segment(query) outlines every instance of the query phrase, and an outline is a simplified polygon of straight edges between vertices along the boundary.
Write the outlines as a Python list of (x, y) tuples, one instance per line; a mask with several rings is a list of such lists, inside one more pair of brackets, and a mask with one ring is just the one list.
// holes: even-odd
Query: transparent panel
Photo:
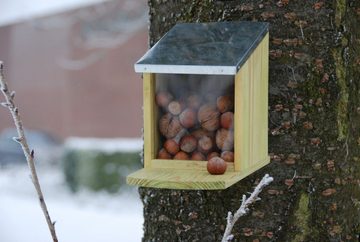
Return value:
[(156, 96), (158, 133), (157, 156), (158, 159), (190, 160), (207, 160), (215, 156), (220, 156), (226, 161), (233, 162), (234, 156), (234, 76), (228, 75), (193, 75), (171, 74), (156, 74)]

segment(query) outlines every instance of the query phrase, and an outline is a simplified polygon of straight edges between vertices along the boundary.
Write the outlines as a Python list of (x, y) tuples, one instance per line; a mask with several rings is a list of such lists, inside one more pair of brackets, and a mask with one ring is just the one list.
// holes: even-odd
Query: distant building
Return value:
[[(69, 136), (112, 137), (140, 137), (142, 124), (142, 88), (141, 75), (134, 73), (133, 64), (147, 50), (147, 7), (145, 1), (120, 0), (103, 2), (97, 1), (89, 6), (79, 5), (65, 6), (75, 1), (64, 1), (63, 5), (53, 9), (37, 12), (8, 19), (0, 19), (0, 59), (5, 62), (5, 74), (10, 87), (17, 92), (16, 99), (26, 128), (45, 131), (62, 138)], [(0, 110), (0, 132), (5, 128), (13, 126), (9, 114), (4, 110)]]

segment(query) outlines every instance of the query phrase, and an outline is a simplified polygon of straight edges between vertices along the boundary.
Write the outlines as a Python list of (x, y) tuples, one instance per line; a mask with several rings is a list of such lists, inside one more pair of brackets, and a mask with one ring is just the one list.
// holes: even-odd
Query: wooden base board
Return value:
[(173, 189), (202, 190), (221, 190), (229, 187), (247, 176), (257, 170), (269, 163), (269, 157), (246, 170), (237, 172), (233, 171), (228, 171), (221, 175), (212, 175), (203, 170), (176, 169), (160, 168), (144, 168), (127, 176), (127, 184), (145, 187)]

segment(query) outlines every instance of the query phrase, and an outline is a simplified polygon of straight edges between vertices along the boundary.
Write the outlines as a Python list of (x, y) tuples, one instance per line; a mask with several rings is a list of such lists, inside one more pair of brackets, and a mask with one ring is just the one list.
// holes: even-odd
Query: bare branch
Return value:
[(265, 187), (270, 184), (273, 180), (274, 179), (267, 174), (266, 174), (259, 183), (249, 197), (250, 198), (246, 198), (246, 195), (243, 195), (242, 202), (241, 206), (240, 207), (233, 216), (231, 212), (228, 212), (227, 220), (227, 224), (222, 240), (222, 242), (227, 242), (232, 240), (234, 236), (231, 233), (233, 227), (239, 218), (243, 216), (248, 213), (249, 209), (248, 208), (251, 204), (261, 199), (258, 196), (263, 189)]
[(14, 141), (20, 144), (25, 156), (29, 168), (31, 173), (31, 178), (38, 196), (39, 202), (40, 200), (40, 205), (44, 215), (53, 240), (54, 242), (58, 242), (55, 229), (54, 224), (51, 220), (44, 198), (38, 178), (34, 161), (34, 151), (30, 151), (25, 135), (22, 122), (20, 116), (18, 109), (15, 105), (14, 100), (15, 92), (9, 91), (7, 83), (5, 82), (3, 68), (3, 63), (4, 62), (0, 61), (0, 89), (3, 94), (5, 98), (5, 105), (1, 104), (5, 107), (8, 108), (10, 112), (17, 130), (18, 137), (13, 138)]

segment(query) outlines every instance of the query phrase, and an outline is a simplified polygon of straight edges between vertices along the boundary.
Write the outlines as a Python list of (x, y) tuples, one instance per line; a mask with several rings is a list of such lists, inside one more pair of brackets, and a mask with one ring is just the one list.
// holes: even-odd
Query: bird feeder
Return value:
[[(135, 71), (143, 74), (144, 122), (144, 168), (127, 176), (127, 184), (146, 187), (176, 189), (197, 189), (202, 190), (225, 189), (269, 163), (268, 146), (268, 24), (260, 22), (220, 22), (218, 23), (182, 23), (175, 26), (148, 51), (135, 65)], [(209, 168), (208, 160), (218, 156), (226, 163), (226, 172), (221, 171), (224, 167), (218, 164)]]

